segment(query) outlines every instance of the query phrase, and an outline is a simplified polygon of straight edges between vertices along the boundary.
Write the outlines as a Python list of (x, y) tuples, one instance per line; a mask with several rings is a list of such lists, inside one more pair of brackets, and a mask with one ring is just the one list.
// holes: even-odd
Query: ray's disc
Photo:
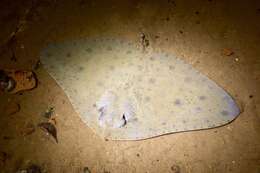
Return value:
[(228, 93), (207, 77), (199, 72), (190, 65), (185, 63), (173, 55), (162, 52), (156, 52), (152, 50), (144, 51), (135, 44), (123, 40), (111, 39), (103, 39), (85, 39), (60, 43), (51, 44), (41, 52), (41, 61), (48, 72), (56, 81), (66, 94), (71, 102), (74, 108), (79, 114), (83, 121), (95, 132), (99, 135), (105, 138), (115, 140), (136, 140), (149, 138), (169, 133), (195, 130), (211, 128), (220, 126), (230, 122), (237, 117), (240, 111), (236, 103)]

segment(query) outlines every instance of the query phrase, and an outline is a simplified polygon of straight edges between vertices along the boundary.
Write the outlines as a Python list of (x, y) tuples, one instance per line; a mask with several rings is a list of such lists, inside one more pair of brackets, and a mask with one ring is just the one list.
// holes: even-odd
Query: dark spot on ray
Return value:
[[(188, 68), (189, 70), (193, 70), (191, 69), (194, 67), (190, 66)], [(196, 71), (196, 73), (197, 73), (197, 72)]]
[(154, 78), (150, 78), (149, 81), (149, 83), (154, 84), (156, 80)]
[(77, 69), (80, 71), (83, 71), (84, 69), (85, 68), (81, 66)]
[(145, 99), (146, 102), (149, 102), (150, 101), (150, 97), (148, 96), (146, 96)]
[(213, 88), (213, 87), (209, 85), (208, 87), (211, 91)]
[(225, 110), (223, 110), (222, 112), (221, 110), (221, 115), (225, 116), (229, 115), (229, 112)]
[(142, 82), (142, 77), (138, 77), (138, 81), (141, 82)]
[(99, 81), (100, 82), (97, 82), (98, 87), (99, 86), (103, 86), (103, 83)]
[(77, 90), (75, 89), (72, 90), (74, 91), (72, 92), (77, 93)]
[(109, 66), (109, 68), (112, 72), (115, 68), (114, 66)]
[(184, 120), (182, 122), (183, 124), (187, 124), (185, 123), (188, 121)]
[(134, 64), (133, 63), (129, 63), (128, 66), (133, 66)]
[(211, 122), (207, 119), (206, 121), (205, 119), (206, 123), (207, 123)]
[(154, 129), (150, 128), (149, 127), (149, 131), (154, 131)]
[(199, 96), (199, 99), (202, 100), (206, 100), (206, 96)]
[(176, 99), (174, 102), (175, 105), (181, 105), (181, 103), (180, 99)]
[(169, 70), (174, 70), (176, 68), (174, 66), (170, 65), (169, 68)]
[(71, 53), (69, 51), (66, 55), (67, 57), (71, 57)]
[(163, 122), (162, 125), (166, 125), (166, 122)]
[(89, 54), (90, 52), (91, 54), (92, 50), (91, 48), (87, 48), (86, 50)]
[(131, 54), (132, 52), (133, 51), (129, 50), (125, 53), (127, 54)]
[(138, 70), (142, 70), (143, 68), (143, 66), (139, 65), (138, 66)]
[(156, 59), (154, 57), (150, 57), (150, 60), (153, 61)]
[(112, 47), (110, 45), (108, 48), (107, 46), (107, 51), (111, 51), (112, 49)]
[(191, 82), (191, 78), (189, 77), (185, 77), (184, 82)]
[(202, 110), (201, 107), (196, 107), (195, 110), (200, 111)]

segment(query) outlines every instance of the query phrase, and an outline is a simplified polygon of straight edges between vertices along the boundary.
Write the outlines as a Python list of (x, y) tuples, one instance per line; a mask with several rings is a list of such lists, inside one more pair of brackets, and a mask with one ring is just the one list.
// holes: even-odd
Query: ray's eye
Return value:
[(124, 122), (122, 126), (123, 127), (127, 124), (127, 120), (126, 119), (125, 114), (123, 114), (122, 118)]

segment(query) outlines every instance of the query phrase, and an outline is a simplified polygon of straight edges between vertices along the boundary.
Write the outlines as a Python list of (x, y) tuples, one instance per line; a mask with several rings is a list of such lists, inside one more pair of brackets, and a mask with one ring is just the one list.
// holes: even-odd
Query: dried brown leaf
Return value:
[(55, 126), (51, 123), (47, 122), (44, 122), (37, 125), (41, 128), (39, 129), (41, 129), (46, 132), (52, 136), (53, 136), (53, 137), (58, 144), (57, 133), (57, 131)]

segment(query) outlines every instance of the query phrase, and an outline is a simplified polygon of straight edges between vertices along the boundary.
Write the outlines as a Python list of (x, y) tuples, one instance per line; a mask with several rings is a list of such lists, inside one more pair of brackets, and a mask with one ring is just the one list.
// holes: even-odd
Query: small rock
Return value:
[(226, 128), (231, 131), (232, 131), (232, 128), (229, 126)]
[(235, 58), (235, 61), (238, 62), (240, 60), (237, 58)]
[(231, 50), (226, 48), (222, 50), (222, 54), (226, 56), (230, 56), (234, 54), (235, 53)]

